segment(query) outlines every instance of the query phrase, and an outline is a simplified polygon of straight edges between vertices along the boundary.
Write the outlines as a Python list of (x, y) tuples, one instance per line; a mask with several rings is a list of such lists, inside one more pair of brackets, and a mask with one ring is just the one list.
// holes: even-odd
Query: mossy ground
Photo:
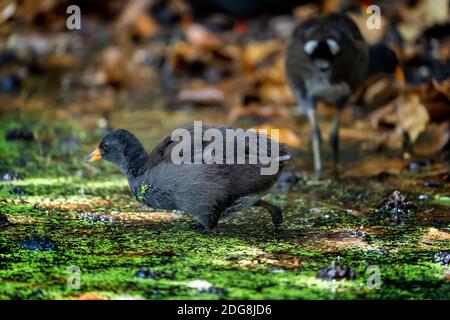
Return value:
[[(191, 229), (192, 219), (177, 213), (156, 211), (139, 205), (131, 195), (126, 181), (113, 166), (104, 162), (94, 166), (83, 162), (83, 158), (99, 142), (91, 130), (66, 122), (47, 122), (39, 117), (24, 119), (3, 119), (0, 128), (0, 170), (23, 174), (23, 181), (0, 182), (0, 211), (6, 215), (11, 224), (0, 229), (0, 299), (115, 299), (119, 298), (174, 299), (450, 299), (450, 271), (432, 261), (436, 251), (450, 249), (450, 220), (448, 202), (449, 186), (444, 184), (438, 188), (423, 188), (423, 177), (407, 171), (396, 177), (336, 181), (326, 180), (320, 184), (307, 182), (289, 191), (275, 190), (266, 197), (283, 208), (285, 224), (282, 231), (274, 232), (268, 212), (256, 208), (221, 221), (217, 234), (206, 235)], [(149, 147), (176, 125), (187, 121), (184, 116), (136, 115), (132, 122), (125, 111), (116, 123), (133, 123), (137, 136)], [(398, 189), (418, 205), (416, 213), (401, 225), (392, 225), (376, 212), (382, 199)], [(317, 272), (335, 261), (349, 265), (356, 274), (356, 280), (330, 281), (316, 279)], [(5, 142), (5, 130), (18, 124), (29, 124), (37, 137), (32, 142)], [(48, 238), (56, 242), (56, 250), (48, 251), (28, 250), (20, 247), (22, 239), (33, 236)], [(204, 280), (225, 291), (204, 294), (185, 285), (194, 280)], [(369, 289), (367, 269), (370, 265), (380, 266), (382, 284), (379, 289)], [(70, 274), (67, 269), (75, 265), (81, 269), (81, 289), (68, 289), (66, 282)], [(136, 278), (135, 273), (143, 267), (175, 276), (152, 279)], [(82, 218), (86, 214), (110, 216), (112, 221), (90, 222)], [(58, 139), (63, 136), (75, 138), (76, 143), (68, 147)], [(429, 195), (429, 201), (419, 202), (418, 195)], [(16, 158), (25, 158), (25, 164), (17, 165)], [(16, 196), (17, 188), (24, 192)]]

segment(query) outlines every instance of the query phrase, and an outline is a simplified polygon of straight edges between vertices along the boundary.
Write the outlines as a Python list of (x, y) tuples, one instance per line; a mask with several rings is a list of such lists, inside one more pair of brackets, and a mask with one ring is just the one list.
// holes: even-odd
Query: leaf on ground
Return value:
[(203, 87), (201, 88), (196, 88), (184, 89), (180, 91), (177, 97), (179, 101), (198, 103), (205, 104), (222, 104), (225, 99), (225, 93), (221, 90), (215, 87)]
[(433, 88), (440, 93), (445, 95), (449, 100), (450, 98), (450, 78), (448, 78), (440, 83), (434, 79), (432, 81)]
[(413, 146), (414, 153), (420, 156), (429, 156), (435, 154), (444, 148), (448, 143), (450, 139), (450, 128), (449, 123), (444, 123), (440, 124), (432, 124), (428, 125), (425, 131), (421, 133), (416, 142)]
[(413, 143), (417, 140), (418, 136), (425, 130), (428, 123), (430, 119), (426, 107), (422, 104), (418, 95), (412, 95), (404, 98), (400, 98), (399, 103), (397, 110), (398, 122), (398, 127), (403, 131), (407, 133), (410, 139)]
[(369, 159), (361, 163), (353, 165), (348, 169), (344, 172), (342, 176), (346, 178), (364, 178), (375, 177), (379, 176), (383, 174), (396, 175), (400, 174), (405, 165), (404, 161), (400, 159)]
[[(258, 132), (258, 131), (263, 130), (267, 130), (267, 132), (268, 136), (275, 140), (288, 145), (292, 147), (299, 148), (302, 144), (302, 142), (295, 132), (288, 128), (282, 128), (273, 126), (269, 124), (265, 125), (259, 126), (255, 128), (251, 128), (251, 130)], [(273, 130), (278, 130), (278, 135), (275, 133), (277, 132)]]
[(78, 300), (107, 300), (108, 298), (98, 293), (93, 292), (91, 293), (82, 293), (72, 297)]
[(184, 33), (189, 44), (197, 48), (206, 49), (213, 49), (221, 47), (222, 43), (218, 37), (214, 34), (201, 25), (197, 24), (192, 25), (184, 29)]
[(241, 58), (244, 70), (250, 73), (256, 71), (257, 68), (273, 62), (277, 55), (283, 51), (284, 46), (283, 42), (275, 40), (264, 42), (251, 42), (243, 49)]
[(261, 118), (274, 120), (275, 119), (281, 119), (285, 121), (291, 121), (292, 119), (287, 108), (281, 106), (252, 104), (244, 107), (242, 106), (235, 106), (230, 112), (228, 118), (228, 122), (232, 123), (238, 119), (245, 117)]
[(444, 232), (439, 230), (435, 228), (429, 228), (428, 232), (422, 236), (420, 242), (425, 243), (432, 243), (440, 241), (450, 241), (450, 233)]

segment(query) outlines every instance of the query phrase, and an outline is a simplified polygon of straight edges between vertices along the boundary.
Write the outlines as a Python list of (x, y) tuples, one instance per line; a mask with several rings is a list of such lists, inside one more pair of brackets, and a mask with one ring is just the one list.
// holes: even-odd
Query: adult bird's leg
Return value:
[(315, 107), (313, 99), (302, 99), (301, 103), (303, 107), (306, 111), (311, 128), (312, 132), (312, 146), (313, 150), (314, 164), (316, 175), (316, 179), (320, 181), (322, 168), (320, 149), (321, 141), (321, 135), (315, 112)]
[(340, 115), (340, 109), (336, 107), (336, 112), (332, 125), (330, 133), (330, 144), (332, 148), (333, 152), (334, 172), (336, 176), (338, 174), (339, 154), (339, 137)]
[(253, 205), (254, 206), (259, 206), (264, 208), (270, 212), (275, 229), (279, 229), (281, 228), (282, 220), (282, 212), (281, 208), (268, 202), (263, 200), (260, 200)]

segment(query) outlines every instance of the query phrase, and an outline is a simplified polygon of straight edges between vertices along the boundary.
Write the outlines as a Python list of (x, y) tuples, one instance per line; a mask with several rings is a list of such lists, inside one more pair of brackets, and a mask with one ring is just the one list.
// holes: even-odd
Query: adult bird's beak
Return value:
[(102, 159), (102, 157), (100, 149), (97, 147), (86, 159), (87, 162), (94, 162), (98, 160)]

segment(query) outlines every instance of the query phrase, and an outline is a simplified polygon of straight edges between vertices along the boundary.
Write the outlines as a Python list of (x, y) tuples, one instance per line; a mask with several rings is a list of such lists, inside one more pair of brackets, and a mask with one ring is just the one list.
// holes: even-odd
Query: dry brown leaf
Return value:
[(444, 148), (450, 140), (450, 127), (448, 122), (440, 124), (429, 124), (425, 131), (418, 138), (416, 142), (413, 146), (414, 153), (420, 156), (429, 156), (435, 154)]
[(411, 142), (414, 143), (419, 135), (425, 130), (428, 123), (430, 119), (426, 107), (422, 104), (418, 95), (412, 95), (400, 100), (397, 109), (398, 123), (398, 127), (403, 131), (407, 133), (409, 137)]
[(251, 104), (245, 107), (241, 106), (235, 106), (231, 111), (228, 117), (228, 122), (233, 123), (238, 119), (244, 117), (264, 118), (273, 120), (276, 119), (280, 119), (291, 123), (292, 119), (288, 110), (288, 109), (282, 106), (266, 105)]
[(394, 125), (396, 119), (395, 114), (396, 106), (395, 101), (388, 104), (374, 111), (370, 114), (368, 118), (370, 123), (373, 128), (379, 128), (380, 124), (385, 123), (389, 124)]
[(398, 8), (398, 13), (403, 21), (398, 24), (398, 29), (404, 39), (408, 42), (415, 40), (419, 36), (420, 36), (425, 29), (435, 24), (444, 23), (448, 21), (449, 11), (448, 0), (424, 0), (422, 1), (417, 1), (415, 6), (411, 6), (407, 5), (407, 2), (399, 3)]
[(344, 172), (343, 177), (348, 178), (363, 178), (376, 177), (382, 174), (399, 175), (405, 164), (403, 160), (399, 159), (368, 159), (363, 162), (355, 165), (354, 165), (346, 171)]
[(185, 101), (204, 104), (222, 104), (225, 99), (225, 93), (221, 90), (217, 88), (213, 87), (202, 87), (204, 88), (190, 89), (183, 89), (178, 93), (177, 100), (181, 101)]
[(280, 41), (276, 40), (261, 42), (251, 42), (243, 49), (241, 58), (244, 70), (248, 72), (253, 72), (260, 66), (265, 63), (273, 62), (271, 58), (275, 58), (278, 54), (282, 52), (284, 48), (284, 44)]
[(316, 16), (319, 14), (319, 9), (317, 5), (315, 4), (309, 3), (311, 4), (307, 4), (296, 7), (293, 11), (293, 15), (300, 20), (303, 21)]
[(137, 0), (128, 2), (121, 12), (121, 14), (117, 20), (117, 29), (127, 28), (132, 25), (147, 9), (155, 3), (155, 0)]
[[(250, 129), (257, 132), (260, 130), (267, 130), (267, 135), (273, 139), (280, 142), (295, 148), (301, 147), (302, 143), (301, 141), (295, 132), (288, 128), (284, 128), (276, 127), (272, 125), (268, 124), (264, 125), (263, 125), (253, 128)], [(273, 130), (278, 130), (278, 135), (277, 137), (276, 131)]]
[(450, 78), (447, 79), (440, 83), (437, 80), (433, 79), (432, 82), (433, 88), (440, 93), (444, 94), (449, 100), (450, 98)]
[(260, 98), (262, 103), (267, 104), (273, 104), (288, 105), (293, 101), (293, 97), (290, 88), (285, 84), (281, 84), (266, 81), (266, 82), (262, 83), (258, 90), (258, 95)]
[(436, 228), (429, 228), (428, 232), (422, 236), (420, 242), (425, 243), (429, 243), (431, 244), (438, 241), (450, 241), (450, 233), (445, 232), (437, 230)]
[(147, 14), (141, 14), (136, 20), (133, 24), (133, 30), (136, 35), (142, 38), (151, 38), (156, 35), (156, 34), (158, 30), (158, 25), (157, 23), (152, 17)]
[(209, 31), (204, 27), (198, 24), (192, 24), (184, 29), (184, 33), (186, 37), (188, 43), (193, 46), (200, 49), (210, 49), (219, 48), (222, 44), (220, 40), (214, 34)]

